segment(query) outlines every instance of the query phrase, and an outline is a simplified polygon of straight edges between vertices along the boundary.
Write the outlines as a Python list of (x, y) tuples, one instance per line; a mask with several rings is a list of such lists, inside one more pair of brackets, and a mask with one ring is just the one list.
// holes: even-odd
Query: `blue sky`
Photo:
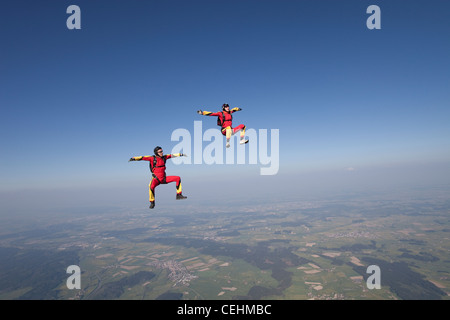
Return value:
[[(276, 177), (259, 178), (259, 167), (254, 165), (169, 165), (168, 174), (182, 175), (185, 190), (205, 190), (209, 185), (245, 177), (246, 186), (263, 180), (273, 188), (292, 180), (306, 184), (304, 176), (319, 172), (323, 183), (327, 183), (326, 172), (351, 174), (396, 167), (404, 170), (404, 176), (417, 175), (416, 183), (424, 177), (419, 171), (425, 168), (441, 168), (428, 175), (430, 182), (448, 182), (450, 157), (450, 25), (448, 21), (449, 3), (445, 1), (274, 1), (270, 0), (188, 1), (67, 1), (3, 1), (0, 13), (0, 82), (1, 128), (0, 191), (9, 194), (23, 190), (40, 191), (69, 188), (105, 190), (112, 186), (141, 192), (146, 201), (148, 173), (147, 163), (126, 163), (130, 156), (151, 154), (155, 145), (162, 145), (167, 153), (176, 143), (169, 138), (176, 128), (192, 129), (195, 121), (202, 120), (204, 130), (216, 127), (215, 119), (197, 116), (195, 110), (217, 111), (224, 102), (244, 109), (235, 115), (235, 124), (244, 123), (249, 129), (280, 129), (280, 170)], [(81, 30), (70, 30), (66, 28), (67, 6), (77, 4), (81, 10)], [(368, 30), (366, 8), (373, 3), (381, 7), (381, 30)]]

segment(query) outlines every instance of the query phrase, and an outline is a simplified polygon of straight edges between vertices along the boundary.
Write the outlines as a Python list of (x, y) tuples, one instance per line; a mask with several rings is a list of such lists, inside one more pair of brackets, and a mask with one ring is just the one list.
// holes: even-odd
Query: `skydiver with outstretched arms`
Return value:
[(164, 155), (161, 147), (157, 146), (154, 150), (154, 156), (138, 156), (130, 158), (129, 161), (140, 161), (142, 160), (149, 161), (149, 167), (152, 174), (152, 178), (149, 184), (149, 198), (150, 204), (149, 208), (152, 209), (155, 207), (155, 188), (160, 184), (167, 184), (172, 182), (176, 182), (176, 200), (186, 199), (187, 197), (182, 195), (181, 177), (177, 176), (166, 176), (166, 168), (165, 164), (167, 159), (174, 157), (187, 156), (187, 155), (181, 153)]
[(229, 148), (230, 144), (229, 142), (232, 135), (233, 135), (240, 130), (240, 144), (245, 144), (249, 142), (245, 139), (245, 132), (246, 126), (242, 124), (236, 127), (232, 128), (232, 120), (233, 118), (232, 113), (237, 111), (241, 111), (242, 109), (236, 107), (230, 110), (230, 106), (227, 104), (223, 104), (222, 111), (216, 112), (214, 113), (207, 111), (198, 110), (197, 113), (201, 115), (212, 116), (217, 116), (218, 118), (217, 124), (221, 127), (221, 131), (224, 136), (226, 136), (226, 140), (227, 142), (226, 147)]

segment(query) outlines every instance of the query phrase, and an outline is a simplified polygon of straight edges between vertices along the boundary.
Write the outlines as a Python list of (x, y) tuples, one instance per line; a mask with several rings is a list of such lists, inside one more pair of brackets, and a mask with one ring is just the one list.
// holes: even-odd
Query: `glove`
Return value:
[(237, 108), (237, 111), (242, 111), (242, 108)]
[(181, 153), (180, 156), (188, 157), (187, 156), (189, 155)]
[(135, 160), (134, 158), (130, 158), (128, 161), (128, 162), (132, 161), (136, 161)]
[(202, 115), (203, 111), (202, 113), (202, 110), (198, 110), (197, 113), (201, 115)]

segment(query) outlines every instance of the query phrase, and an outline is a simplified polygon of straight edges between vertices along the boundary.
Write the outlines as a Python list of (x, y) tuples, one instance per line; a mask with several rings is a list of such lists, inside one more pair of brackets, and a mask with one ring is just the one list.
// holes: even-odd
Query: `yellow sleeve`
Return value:
[(148, 155), (146, 156), (140, 156), (132, 157), (132, 159), (134, 159), (136, 161), (145, 160), (149, 161), (152, 156)]

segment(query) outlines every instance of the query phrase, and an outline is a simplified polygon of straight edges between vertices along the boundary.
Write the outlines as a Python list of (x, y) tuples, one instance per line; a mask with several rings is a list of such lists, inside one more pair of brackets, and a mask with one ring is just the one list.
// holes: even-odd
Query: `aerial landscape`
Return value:
[[(193, 212), (189, 209), (149, 213), (147, 208), (130, 210), (110, 208), (102, 212), (86, 212), (53, 214), (32, 225), (10, 228), (3, 222), (0, 237), (0, 299), (113, 299), (214, 300), (251, 299), (296, 300), (319, 299), (393, 300), (400, 299), (449, 299), (450, 287), (450, 254), (449, 227), (450, 200), (444, 191), (434, 189), (426, 191), (420, 190), (417, 198), (405, 197), (398, 193), (383, 197), (379, 195), (304, 201), (290, 201), (267, 207), (262, 204), (226, 209), (211, 207)], [(65, 283), (69, 275), (65, 272), (69, 265), (78, 265), (81, 270), (81, 289), (69, 289)], [(366, 286), (368, 265), (378, 265), (381, 271), (381, 289), (370, 289)]]
[[(75, 301), (142, 301), (153, 306), (214, 303), (232, 306), (255, 300), (265, 308), (271, 304), (314, 304), (324, 300), (365, 301), (450, 300), (450, 26), (449, 21), (450, 1), (280, 0), (95, 0), (60, 1), (9, 0), (1, 2), (0, 117), (0, 299), (17, 309), (14, 300)], [(246, 312), (261, 312), (253, 303)], [(194, 310), (183, 308), (177, 314), (187, 315)], [(205, 317), (212, 309), (200, 309)], [(236, 310), (227, 306), (228, 315)]]

